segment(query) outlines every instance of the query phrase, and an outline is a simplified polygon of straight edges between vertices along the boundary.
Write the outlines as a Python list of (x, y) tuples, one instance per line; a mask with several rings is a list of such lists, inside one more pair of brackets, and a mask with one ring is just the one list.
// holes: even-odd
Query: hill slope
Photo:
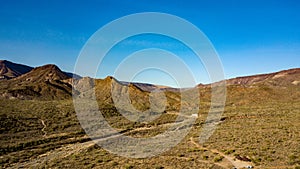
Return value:
[(251, 76), (239, 77), (231, 79), (230, 79), (226, 81), (227, 85), (252, 85), (262, 83), (272, 85), (292, 85), (290, 84), (296, 85), (300, 84), (299, 82), (300, 80), (300, 68), (296, 68), (294, 69), (290, 69), (268, 74), (255, 75)]
[(71, 78), (69, 75), (61, 71), (57, 66), (52, 64), (47, 64), (49, 65), (46, 65), (34, 68), (33, 70), (24, 75), (17, 78), (15, 79), (18, 81), (24, 81), (37, 82), (59, 80), (63, 80)]
[(72, 94), (71, 77), (66, 74), (60, 70), (57, 66), (53, 65), (47, 65), (38, 67), (31, 70), (30, 72), (9, 80), (0, 82), (0, 96), (6, 98), (11, 98), (32, 99), (63, 99), (70, 98)]
[[(149, 93), (152, 91), (159, 91), (167, 93), (167, 99), (173, 103), (169, 104), (177, 103), (179, 99), (179, 89), (172, 88), (142, 83), (136, 83), (122, 82), (117, 80), (112, 77), (108, 77), (104, 79), (98, 79), (84, 78), (80, 80), (79, 76), (61, 71), (56, 65), (51, 64), (34, 68), (28, 66), (17, 64), (7, 61), (0, 61), (2, 77), (9, 80), (0, 80), (0, 97), (8, 98), (39, 99), (64, 99), (72, 97), (72, 87), (73, 83), (76, 84), (80, 91), (84, 93), (89, 91), (82, 91), (80, 85), (84, 87), (85, 83), (95, 83), (96, 89), (96, 94), (99, 101), (110, 103), (113, 103), (111, 96), (112, 86), (117, 90), (121, 90), (124, 92), (130, 91), (132, 100), (135, 104), (139, 99), (140, 103), (137, 107), (141, 107), (145, 106), (148, 107), (149, 103)], [(300, 85), (300, 68), (286, 70), (274, 73), (250, 76), (233, 78), (233, 79), (226, 80), (227, 86), (237, 86), (252, 87), (265, 86), (262, 88), (271, 87), (296, 87)], [(205, 85), (199, 84), (198, 89), (209, 88), (212, 85)]]
[(18, 64), (5, 60), (0, 60), (0, 80), (7, 79), (11, 79), (19, 76), (23, 74), (27, 73), (33, 69), (32, 67), (20, 64)]

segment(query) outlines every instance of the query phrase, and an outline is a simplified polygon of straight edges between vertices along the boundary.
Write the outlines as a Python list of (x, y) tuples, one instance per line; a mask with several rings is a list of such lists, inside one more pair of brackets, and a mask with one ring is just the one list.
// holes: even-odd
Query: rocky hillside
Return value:
[(32, 67), (20, 64), (13, 63), (9, 61), (5, 60), (0, 60), (0, 80), (7, 79), (11, 79), (19, 76), (23, 74), (27, 73), (33, 69)]
[[(94, 79), (86, 77), (79, 80), (75, 81), (73, 87), (77, 92), (79, 97), (89, 98), (93, 96), (94, 92), (100, 105), (112, 105), (118, 103), (127, 111), (135, 111), (129, 106), (133, 105), (136, 110), (144, 111), (150, 108), (150, 100), (153, 95), (161, 95), (157, 97), (162, 99), (154, 103), (156, 107), (160, 108), (160, 104), (167, 102), (167, 108), (169, 109), (179, 107), (180, 103), (180, 95), (177, 90), (166, 90), (169, 88), (161, 88), (154, 85), (143, 84), (139, 83), (132, 83), (122, 82), (110, 76), (109, 76), (104, 79)], [(123, 97), (125, 93), (128, 94), (128, 98)], [(129, 105), (128, 107), (125, 106)]]
[(227, 85), (246, 85), (263, 84), (267, 84), (276, 86), (277, 85), (299, 85), (300, 83), (300, 68), (294, 68), (296, 69), (292, 69), (281, 71), (274, 73), (257, 75), (241, 77), (230, 79), (226, 81)]
[(71, 77), (65, 73), (60, 70), (57, 66), (53, 65), (47, 65), (39, 67), (33, 69), (29, 72), (14, 78), (4, 81), (0, 81), (0, 96), (6, 98), (34, 99), (61, 99), (70, 98), (72, 95)]
[[(121, 92), (129, 92), (131, 101), (137, 107), (141, 109), (146, 109), (149, 105), (149, 99), (151, 91), (163, 92), (167, 95), (166, 99), (174, 106), (180, 100), (179, 89), (172, 88), (168, 87), (142, 83), (136, 83), (122, 82), (110, 76), (104, 79), (81, 78), (80, 76), (75, 75), (61, 71), (56, 65), (51, 64), (33, 68), (23, 65), (17, 64), (7, 61), (1, 61), (0, 64), (1, 78), (7, 80), (0, 80), (0, 97), (5, 98), (37, 99), (47, 100), (48, 99), (67, 99), (72, 97), (72, 86), (76, 89), (75, 93), (79, 95), (87, 95), (93, 93), (94, 88), (97, 99), (103, 103), (113, 103), (113, 100), (111, 96), (112, 91)], [(267, 87), (295, 87), (300, 86), (300, 68), (286, 70), (274, 73), (250, 76), (233, 78), (233, 79), (226, 80), (227, 86), (238, 86), (251, 87), (264, 86), (263, 89)], [(205, 85), (199, 84), (197, 88), (210, 88), (210, 85)]]

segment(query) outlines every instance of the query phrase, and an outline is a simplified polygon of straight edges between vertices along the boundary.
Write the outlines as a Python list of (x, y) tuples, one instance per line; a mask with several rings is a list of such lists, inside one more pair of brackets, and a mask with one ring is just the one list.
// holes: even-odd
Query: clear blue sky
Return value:
[[(109, 22), (122, 16), (139, 12), (163, 12), (179, 16), (191, 22), (205, 33), (215, 47), (223, 64), (226, 78), (254, 74), (271, 72), (291, 68), (300, 67), (300, 1), (294, 0), (269, 1), (251, 0), (225, 0), (190, 1), (160, 0), (116, 0), (80, 1), (68, 1), (64, 2), (56, 0), (50, 1), (35, 0), (11, 1), (0, 1), (0, 59), (5, 59), (33, 66), (38, 66), (49, 63), (57, 64), (61, 69), (72, 72), (78, 55), (81, 49), (90, 36), (101, 27)], [(145, 73), (145, 76), (139, 75), (136, 80), (175, 86), (167, 76), (162, 75), (163, 78), (154, 78)], [(109, 67), (115, 63), (112, 54), (99, 74), (101, 78), (112, 73)], [(152, 44), (162, 40), (162, 38), (149, 37), (137, 39)], [(199, 83), (208, 83), (209, 79), (200, 77), (196, 79)], [(198, 69), (191, 61), (191, 69)], [(199, 72), (203, 72), (203, 68), (199, 68)], [(119, 55), (117, 50), (114, 57)]]

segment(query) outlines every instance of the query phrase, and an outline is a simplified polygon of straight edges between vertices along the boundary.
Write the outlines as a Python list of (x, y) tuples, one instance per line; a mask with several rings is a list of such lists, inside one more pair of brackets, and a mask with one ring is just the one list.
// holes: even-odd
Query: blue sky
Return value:
[[(106, 24), (122, 16), (140, 12), (161, 12), (176, 15), (189, 21), (203, 31), (210, 40), (218, 53), (224, 67), (225, 78), (229, 78), (239, 76), (271, 72), (291, 68), (300, 67), (300, 2), (296, 0), (269, 1), (247, 0), (243, 1), (237, 0), (218, 1), (214, 0), (201, 1), (147, 0), (123, 0), (81, 1), (63, 2), (55, 0), (51, 1), (12, 1), (0, 1), (0, 59), (5, 59), (33, 66), (38, 66), (49, 63), (57, 64), (61, 69), (72, 72), (78, 55), (84, 44), (93, 33)], [(131, 40), (144, 43), (133, 43), (135, 47), (118, 47), (107, 59), (103, 67), (99, 69), (98, 75), (102, 78), (113, 73), (112, 69), (116, 64), (116, 60), (122, 60), (120, 56), (127, 52), (126, 49), (139, 48), (145, 44), (150, 47), (161, 41), (166, 42), (159, 45), (174, 44), (171, 39), (154, 37), (150, 38), (146, 36)], [(167, 85), (176, 86), (170, 78), (154, 71), (152, 77), (150, 72), (138, 76), (134, 80)], [(206, 75), (202, 75), (206, 70), (186, 57), (187, 53), (183, 51), (182, 57), (196, 74), (196, 80), (200, 83), (206, 83), (211, 82)], [(180, 44), (176, 44), (169, 49), (173, 52), (180, 49)]]

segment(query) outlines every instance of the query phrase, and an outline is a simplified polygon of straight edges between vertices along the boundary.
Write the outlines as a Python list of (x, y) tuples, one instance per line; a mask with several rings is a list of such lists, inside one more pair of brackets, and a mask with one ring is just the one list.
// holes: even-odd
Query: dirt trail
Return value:
[(47, 133), (45, 130), (47, 126), (46, 125), (44, 121), (45, 120), (39, 119), (41, 122), (43, 126), (42, 130), (40, 130), (44, 133), (43, 137), (46, 137)]
[[(66, 146), (55, 149), (44, 154), (39, 155), (37, 158), (31, 161), (22, 163), (21, 164), (17, 164), (11, 168), (15, 168), (26, 167), (24, 168), (31, 167), (35, 167), (42, 166), (45, 162), (57, 159), (58, 158), (64, 158), (73, 154), (76, 154), (81, 152), (94, 145), (95, 145), (95, 141), (103, 141), (117, 137), (127, 133), (129, 134), (130, 133), (138, 131), (147, 130), (159, 127), (165, 127), (173, 125), (178, 125), (183, 123), (185, 122), (180, 122), (176, 123), (170, 123), (162, 124), (157, 126), (147, 127), (137, 128), (126, 132), (122, 134), (121, 133), (117, 133), (103, 138), (97, 139), (93, 141), (89, 141), (82, 143), (78, 143), (67, 145)], [(45, 120), (40, 119), (40, 120), (44, 127), (43, 127), (42, 131), (44, 132), (44, 136), (46, 136), (47, 132), (45, 131), (46, 125), (44, 121)], [(87, 139), (87, 136), (83, 137)]]
[(54, 160), (58, 158), (64, 158), (73, 154), (76, 154), (84, 150), (89, 147), (94, 145), (95, 143), (91, 141), (87, 141), (89, 142), (81, 143), (77, 143), (68, 145), (54, 150), (48, 152), (44, 154), (40, 155), (35, 159), (31, 161), (18, 164), (14, 166), (10, 167), (11, 169), (16, 168), (38, 168), (44, 164), (45, 163)]
[[(61, 159), (69, 156), (73, 154), (77, 154), (89, 148), (90, 147), (95, 145), (94, 141), (86, 141), (88, 142), (81, 143), (77, 143), (64, 146), (60, 148), (55, 149), (44, 154), (40, 155), (35, 159), (31, 161), (18, 164), (12, 167), (13, 168), (17, 167), (18, 168), (23, 167), (27, 168), (28, 167), (37, 167), (41, 166), (48, 161), (48, 162), (56, 159), (59, 158)], [(210, 150), (202, 147), (202, 146), (195, 142), (193, 138), (191, 136), (191, 142), (197, 147), (201, 149), (205, 149), (213, 153), (217, 153), (222, 156), (226, 159), (234, 166), (239, 169), (251, 164), (250, 163), (238, 160), (233, 157), (228, 156), (223, 153), (218, 151), (219, 150)], [(124, 133), (129, 133), (137, 131), (153, 129), (154, 127), (143, 127), (141, 128), (137, 128), (126, 132)], [(96, 141), (102, 141), (113, 138), (121, 136), (122, 134), (118, 133), (120, 134), (117, 134), (98, 139)], [(44, 136), (46, 136), (47, 132), (45, 130), (47, 126), (46, 125), (44, 121), (45, 120), (40, 119), (40, 120), (44, 127), (43, 127), (42, 131), (44, 132)], [(214, 164), (223, 168), (228, 168), (228, 166), (223, 164), (224, 163), (216, 163)], [(175, 123), (168, 123), (166, 124), (162, 124), (156, 127), (166, 127), (171, 125)], [(200, 160), (202, 161), (200, 162), (206, 162), (204, 161)], [(179, 122), (179, 124), (181, 123), (183, 122)], [(83, 137), (86, 138), (87, 136)]]
[[(171, 112), (168, 112), (165, 114), (174, 115), (180, 116), (188, 118), (194, 117), (192, 115), (180, 114), (179, 112), (169, 111)], [(195, 116), (194, 118), (196, 118)], [(198, 114), (197, 115), (198, 117)]]
[(215, 149), (208, 149), (203, 147), (196, 142), (195, 142), (193, 137), (190, 138), (192, 144), (193, 143), (197, 148), (202, 149), (209, 151), (213, 152), (211, 153), (216, 153), (222, 156), (228, 161), (236, 168), (238, 169), (243, 168), (247, 166), (252, 166), (254, 165), (250, 162), (247, 162), (236, 159), (233, 157), (226, 155), (223, 153)]
[[(222, 168), (228, 168), (228, 167), (222, 164), (215, 163), (209, 162), (211, 161), (197, 159), (197, 161), (202, 163), (209, 164), (213, 164)], [(190, 160), (190, 158), (184, 157), (176, 157), (174, 158), (180, 159), (184, 159), (188, 161)], [(173, 157), (171, 156), (170, 156), (171, 158)]]

